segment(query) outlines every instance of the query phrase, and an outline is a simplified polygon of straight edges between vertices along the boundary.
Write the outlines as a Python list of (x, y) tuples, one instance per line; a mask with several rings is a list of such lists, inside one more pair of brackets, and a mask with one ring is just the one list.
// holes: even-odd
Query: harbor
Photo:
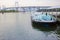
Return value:
[[(49, 11), (50, 9), (47, 10), (47, 8), (44, 9), (44, 8), (41, 7), (40, 8), (39, 7), (27, 7), (25, 8), (24, 6), (22, 9), (24, 10), (19, 10), (19, 8), (15, 8), (15, 10), (12, 10), (10, 9), (10, 10), (2, 10), (2, 11), (0, 11), (0, 25), (1, 27), (0, 27), (1, 29), (0, 29), (0, 35), (1, 37), (0, 40), (20, 40), (21, 39), (21, 40), (34, 40), (37, 39), (37, 40), (49, 40), (50, 39), (50, 40), (60, 40), (60, 11), (56, 10), (55, 11)], [(37, 19), (37, 20), (40, 19), (38, 22), (35, 21), (35, 22), (32, 22), (32, 18), (33, 18), (32, 16), (36, 14), (39, 14), (35, 16), (38, 16), (39, 15), (39, 18), (37, 17), (34, 18)], [(41, 10), (40, 8), (42, 8)], [(55, 19), (57, 20), (55, 21)], [(56, 24), (55, 22), (57, 22)], [(32, 15), (32, 14), (34, 14)], [(41, 19), (43, 19), (41, 20)], [(50, 24), (52, 24), (50, 25)], [(38, 9), (39, 8), (39, 9)], [(43, 10), (42, 9), (43, 9)], [(43, 17), (44, 16), (44, 17)], [(51, 19), (52, 18), (52, 19)], [(42, 20), (43, 20), (43, 21)], [(54, 23), (54, 24), (53, 23)]]
[(0, 40), (60, 40), (60, 0), (0, 0)]
[[(55, 11), (49, 11), (50, 9), (47, 10), (47, 8), (44, 9), (44, 8), (41, 7), (40, 8), (39, 7), (31, 7), (31, 8), (27, 7), (26, 8), (24, 7), (22, 8), (23, 10), (19, 10), (19, 8), (18, 8), (17, 9), (15, 8), (15, 10), (7, 10), (7, 11), (6, 10), (4, 11), (3, 10), (0, 12), (0, 26), (1, 26), (1, 29), (0, 29), (1, 35), (0, 35), (1, 37), (0, 40), (20, 40), (21, 39), (21, 40), (35, 40), (36, 38), (37, 40), (49, 40), (50, 39), (50, 40), (60, 40), (60, 11), (55, 10)], [(34, 18), (30, 16), (33, 16), (33, 15), (38, 14), (38, 15), (41, 15), (39, 16), (41, 18), (35, 17), (35, 18), (38, 18), (37, 20), (40, 19), (40, 21), (42, 16), (44, 16), (44, 18), (42, 20), (44, 19), (45, 21), (42, 21), (40, 22), (38, 21), (38, 22), (32, 22), (32, 19), (31, 18)], [(51, 19), (51, 17), (54, 17), (55, 19)], [(56, 19), (57, 23), (54, 22), (55, 19)], [(40, 8), (42, 8), (41, 10)], [(53, 25), (52, 23), (54, 23)], [(39, 11), (38, 8), (39, 8)], [(32, 14), (34, 14), (32, 15)], [(46, 20), (48, 20), (46, 21)], [(33, 10), (32, 9), (33, 9)], [(43, 9), (43, 10), (42, 10)], [(51, 25), (50, 25), (51, 24)], [(42, 36), (43, 35), (43, 36)]]

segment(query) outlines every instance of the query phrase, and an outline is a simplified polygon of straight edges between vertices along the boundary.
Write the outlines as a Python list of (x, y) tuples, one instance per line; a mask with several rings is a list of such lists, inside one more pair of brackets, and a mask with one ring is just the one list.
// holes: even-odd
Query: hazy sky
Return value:
[(60, 0), (0, 0), (0, 6), (5, 5), (6, 7), (15, 6), (15, 1), (19, 2), (19, 6), (53, 6), (60, 5)]

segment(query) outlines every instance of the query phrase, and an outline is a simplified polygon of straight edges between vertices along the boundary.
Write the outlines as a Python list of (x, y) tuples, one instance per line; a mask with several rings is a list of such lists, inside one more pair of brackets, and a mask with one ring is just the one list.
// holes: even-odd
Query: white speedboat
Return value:
[(35, 13), (31, 15), (32, 21), (33, 22), (45, 23), (56, 23), (57, 21), (55, 17), (49, 14), (45, 13), (41, 14), (43, 13)]

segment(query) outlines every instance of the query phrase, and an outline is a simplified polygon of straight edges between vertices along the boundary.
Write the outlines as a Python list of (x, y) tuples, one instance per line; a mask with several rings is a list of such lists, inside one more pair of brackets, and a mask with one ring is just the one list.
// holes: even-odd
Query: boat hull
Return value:
[(32, 23), (39, 24), (43, 26), (53, 26), (57, 24), (57, 21), (53, 22), (42, 22), (32, 21)]

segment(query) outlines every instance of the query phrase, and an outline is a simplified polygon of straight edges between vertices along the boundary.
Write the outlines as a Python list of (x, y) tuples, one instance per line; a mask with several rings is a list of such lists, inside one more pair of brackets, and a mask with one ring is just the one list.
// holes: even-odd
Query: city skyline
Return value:
[(3, 4), (5, 7), (10, 7), (15, 6), (15, 2), (18, 2), (19, 6), (55, 6), (60, 5), (60, 0), (0, 0), (0, 6), (1, 8)]

